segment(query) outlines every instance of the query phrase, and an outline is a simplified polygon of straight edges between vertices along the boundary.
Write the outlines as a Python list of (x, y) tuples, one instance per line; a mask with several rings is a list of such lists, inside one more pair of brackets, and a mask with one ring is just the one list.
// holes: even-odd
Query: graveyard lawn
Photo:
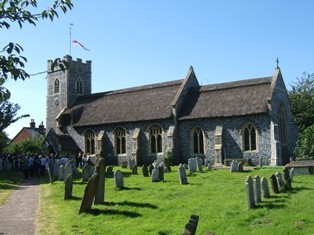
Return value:
[[(135, 176), (130, 169), (114, 167), (114, 171), (119, 169), (123, 172), (125, 189), (115, 189), (113, 174), (105, 176), (105, 205), (92, 205), (92, 210), (78, 215), (86, 184), (81, 183), (81, 178), (74, 178), (72, 199), (64, 201), (64, 181), (56, 181), (51, 185), (48, 180), (40, 185), (40, 207), (37, 218), (36, 225), (37, 234), (108, 234), (113, 235), (164, 234), (182, 234), (184, 227), (192, 214), (198, 215), (199, 219), (196, 234), (206, 235), (211, 234), (310, 234), (314, 232), (314, 220), (312, 207), (314, 199), (314, 175), (295, 176), (292, 183), (292, 191), (275, 194), (271, 191), (270, 175), (283, 171), (281, 167), (264, 167), (260, 169), (250, 170), (243, 172), (232, 173), (228, 170), (208, 170), (204, 168), (202, 173), (198, 171), (188, 176), (188, 184), (184, 185), (180, 184), (178, 173), (178, 167), (172, 167), (172, 172), (164, 174), (164, 182), (152, 182), (150, 177), (143, 177), (141, 170)], [(248, 203), (246, 191), (246, 176), (256, 176), (267, 177), (271, 198), (262, 198), (262, 203), (257, 203), (255, 209), (248, 209)]]
[(16, 187), (20, 184), (23, 178), (23, 177), (22, 173), (18, 172), (17, 173), (13, 173), (10, 171), (0, 171), (0, 207), (6, 202), (8, 198)]

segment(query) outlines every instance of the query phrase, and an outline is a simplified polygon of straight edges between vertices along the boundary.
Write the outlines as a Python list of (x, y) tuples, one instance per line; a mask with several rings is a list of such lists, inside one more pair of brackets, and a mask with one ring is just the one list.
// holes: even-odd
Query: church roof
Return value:
[(73, 107), (62, 113), (64, 114), (71, 114), (72, 118), (72, 126), (82, 126), (127, 122), (132, 122), (150, 120), (166, 119), (172, 117), (172, 108), (171, 104), (175, 97), (181, 85), (183, 80), (176, 80), (174, 81), (148, 85), (126, 89), (112, 91), (83, 96), (78, 99)]
[(269, 96), (272, 77), (267, 77), (265, 78), (261, 78), (238, 81), (218, 84), (202, 86), (199, 90), (194, 90), (189, 92), (186, 98), (184, 106), (179, 114), (179, 120), (202, 118), (227, 117), (248, 115), (265, 113), (268, 111), (267, 104), (267, 100)]

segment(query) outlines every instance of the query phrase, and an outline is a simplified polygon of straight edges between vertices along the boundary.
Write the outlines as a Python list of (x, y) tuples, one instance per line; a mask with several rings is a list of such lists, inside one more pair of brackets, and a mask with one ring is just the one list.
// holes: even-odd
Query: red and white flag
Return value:
[(72, 42), (74, 46), (77, 46), (85, 50), (90, 51), (89, 49), (84, 46), (84, 45), (77, 41), (78, 40), (73, 39)]

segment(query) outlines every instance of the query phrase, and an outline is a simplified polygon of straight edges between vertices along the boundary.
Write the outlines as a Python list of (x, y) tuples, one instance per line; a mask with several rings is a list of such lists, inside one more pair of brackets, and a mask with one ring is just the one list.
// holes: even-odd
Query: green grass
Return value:
[[(115, 167), (114, 170), (119, 169), (123, 171), (125, 190), (115, 190), (114, 185), (114, 180), (112, 176), (107, 177), (105, 183), (105, 205), (93, 205), (91, 212), (78, 214), (86, 184), (82, 184), (80, 179), (75, 179), (73, 187), (73, 198), (67, 201), (63, 201), (64, 191), (64, 183), (60, 180), (53, 184), (45, 183), (40, 186), (40, 206), (39, 215), (36, 222), (38, 234), (128, 234), (133, 235), (144, 234), (182, 234), (184, 226), (188, 221), (191, 214), (199, 215), (199, 221), (196, 234), (268, 234), (313, 234), (314, 228), (313, 206), (314, 192), (314, 175), (296, 176), (292, 184), (294, 190), (276, 195), (271, 191), (269, 176), (278, 171), (282, 171), (282, 168), (275, 168), (267, 167), (257, 170), (240, 173), (231, 173), (227, 170), (206, 170), (202, 173), (198, 172), (188, 177), (189, 185), (180, 185), (176, 166), (171, 173), (165, 173), (165, 182), (152, 183), (150, 177), (144, 177), (140, 174), (132, 176), (130, 170)], [(245, 183), (247, 175), (253, 176), (258, 175), (267, 177), (272, 197), (264, 200), (254, 209), (248, 210)]]
[(18, 172), (19, 173), (14, 173), (10, 171), (0, 171), (0, 206), (1, 206), (6, 202), (8, 198), (16, 187), (20, 184), (23, 178), (23, 177), (22, 173)]

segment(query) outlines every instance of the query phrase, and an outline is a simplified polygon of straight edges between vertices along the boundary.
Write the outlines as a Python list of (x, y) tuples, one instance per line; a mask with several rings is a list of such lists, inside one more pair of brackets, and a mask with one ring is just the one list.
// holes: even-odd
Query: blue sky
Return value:
[[(71, 53), (72, 59), (92, 60), (92, 93), (99, 92), (179, 79), (183, 79), (191, 64), (201, 85), (232, 81), (273, 75), (276, 65), (276, 58), (279, 57), (279, 64), (287, 87), (305, 72), (313, 73), (314, 49), (314, 1), (308, 0), (300, 1), (272, 0), (132, 0), (96, 1), (73, 1), (75, 8), (52, 22), (44, 21), (37, 22), (37, 27), (26, 25), (21, 29), (13, 25), (9, 30), (1, 29), (0, 46), (4, 46), (10, 41), (20, 43), (24, 49), (24, 55), (29, 59), (25, 69), (31, 74), (47, 70), (47, 60), (62, 57), (70, 52), (69, 24), (73, 22), (72, 37), (91, 50), (89, 51), (72, 46)], [(46, 121), (46, 73), (23, 81), (8, 81), (5, 85), (12, 93), (11, 102), (18, 103), (21, 107), (19, 114), (30, 114), (29, 118), (22, 119), (4, 130), (13, 138), (24, 126), (28, 127), (31, 119), (35, 119), (36, 125)], [(46, 8), (51, 1), (41, 1), (37, 13)]]

